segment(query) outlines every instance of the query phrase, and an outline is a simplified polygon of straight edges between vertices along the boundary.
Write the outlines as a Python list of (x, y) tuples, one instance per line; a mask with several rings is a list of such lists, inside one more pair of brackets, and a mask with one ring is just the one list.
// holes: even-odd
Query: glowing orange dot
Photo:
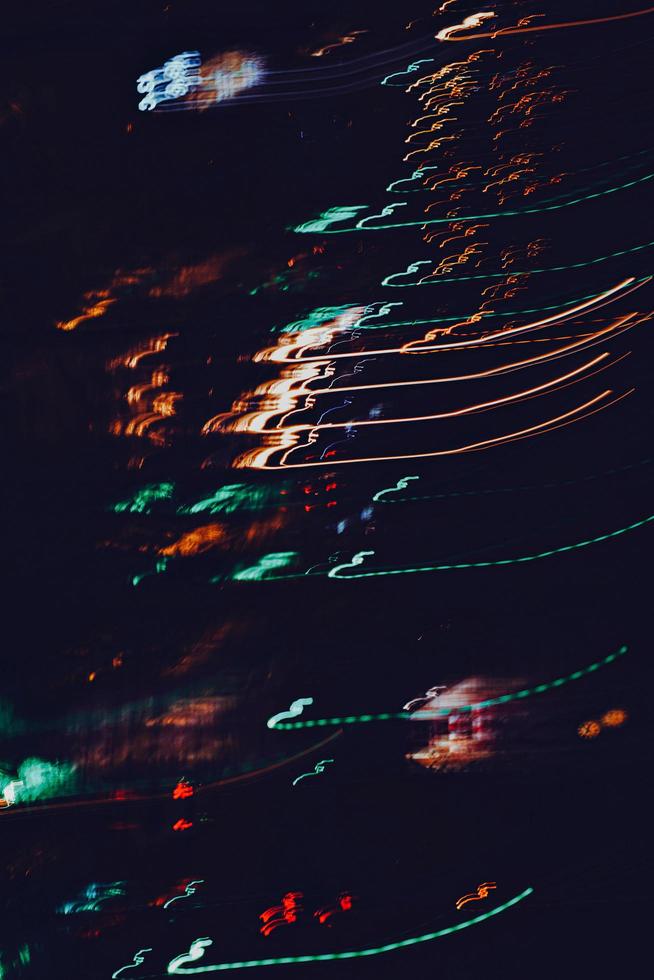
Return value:
[(589, 739), (597, 737), (600, 734), (601, 726), (599, 722), (593, 720), (589, 720), (581, 724), (577, 730), (580, 737)]
[(94, 671), (88, 675), (88, 680), (89, 682), (93, 682), (95, 680), (96, 676), (96, 672)]
[(626, 711), (622, 709), (612, 709), (605, 713), (601, 720), (603, 725), (610, 727), (617, 727), (621, 725), (626, 721), (628, 716)]

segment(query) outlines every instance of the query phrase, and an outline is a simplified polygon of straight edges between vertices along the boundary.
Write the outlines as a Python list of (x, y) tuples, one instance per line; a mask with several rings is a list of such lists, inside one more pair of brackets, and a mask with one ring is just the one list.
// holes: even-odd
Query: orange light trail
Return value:
[[(481, 346), (499, 337), (505, 338), (543, 327), (551, 324), (564, 322), (577, 314), (600, 308), (605, 305), (604, 300), (612, 301), (620, 291), (625, 296), (644, 283), (636, 283), (635, 278), (631, 277), (592, 298), (551, 316), (512, 329), (491, 332), (479, 340), (463, 341), (452, 344), (441, 344), (424, 347), (415, 353), (462, 349)], [(415, 346), (433, 338), (435, 332), (429, 331), (421, 341), (412, 341), (399, 347), (375, 349), (367, 351), (292, 357), (288, 356), (285, 347), (268, 348), (256, 355), (254, 359), (286, 363), (293, 363), (299, 361), (306, 363), (329, 361), (340, 359), (358, 359), (369, 356), (376, 357), (383, 355), (401, 353), (412, 353)], [(302, 355), (303, 351), (317, 345), (313, 344), (295, 345), (298, 354)]]
[[(615, 404), (634, 392), (634, 388), (605, 402), (613, 392), (610, 388), (566, 412), (538, 424), (500, 436), (447, 450), (440, 450), (421, 453), (360, 457), (341, 460), (331, 460), (290, 464), (285, 461), (295, 447), (286, 450), (277, 465), (268, 465), (267, 458), (281, 447), (270, 447), (245, 453), (235, 461), (234, 467), (248, 467), (271, 470), (282, 469), (303, 469), (376, 462), (433, 458), (457, 455), (501, 445), (537, 434), (543, 434), (588, 417), (597, 411)], [(604, 400), (603, 405), (596, 407)]]
[[(606, 351), (583, 365), (559, 377), (515, 394), (446, 412), (417, 416), (393, 418), (370, 419), (331, 423), (303, 423), (287, 426), (283, 424), (287, 420), (288, 414), (272, 429), (256, 429), (260, 432), (273, 432), (281, 430), (292, 431), (296, 433), (305, 431), (316, 432), (325, 430), (342, 429), (351, 426), (363, 427), (450, 419), (485, 411), (493, 408), (527, 400), (550, 390), (556, 390), (567, 386), (565, 382), (584, 373), (610, 356)], [(599, 370), (605, 370), (615, 364), (617, 360), (605, 365)], [(599, 371), (593, 371), (588, 376), (593, 377)]]
[(469, 34), (461, 37), (453, 35), (442, 36), (446, 31), (461, 30), (468, 26), (465, 22), (471, 20), (467, 17), (463, 24), (457, 25), (453, 28), (447, 28), (437, 34), (435, 38), (445, 41), (457, 41), (474, 40), (488, 38), (495, 38), (499, 36), (558, 29), (607, 23), (636, 18), (654, 13), (654, 5), (637, 11), (603, 17), (550, 24), (518, 27), (500, 29), (494, 32), (478, 32), (474, 34)]

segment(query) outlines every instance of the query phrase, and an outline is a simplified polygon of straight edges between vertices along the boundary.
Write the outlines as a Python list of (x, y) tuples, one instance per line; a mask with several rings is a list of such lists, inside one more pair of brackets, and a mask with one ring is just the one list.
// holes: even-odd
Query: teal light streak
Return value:
[(132, 578), (132, 586), (135, 587), (145, 578), (151, 575), (160, 574), (165, 572), (167, 568), (168, 559), (164, 557), (157, 560), (154, 571), (148, 571), (134, 575)]
[[(399, 77), (419, 70), (419, 66), (426, 63), (434, 63), (436, 59), (431, 58), (429, 59), (423, 59), (410, 63), (406, 69), (401, 72), (393, 73), (387, 76), (381, 81), (380, 85), (387, 85), (390, 79), (395, 77)], [(404, 84), (400, 85), (390, 86), (388, 87), (404, 87)]]
[(602, 659), (563, 677), (528, 688), (478, 702), (441, 708), (430, 711), (421, 711), (419, 718), (410, 712), (353, 715), (337, 718), (310, 719), (296, 722), (276, 724), (275, 728), (281, 730), (292, 730), (303, 728), (333, 726), (392, 720), (402, 720), (425, 721), (447, 716), (453, 712), (467, 712), (516, 700), (547, 692), (583, 677), (611, 663), (628, 652), (628, 645), (624, 645)]
[(400, 485), (404, 480), (419, 479), (419, 477), (406, 477), (401, 480), (396, 487), (384, 489), (373, 496), (373, 501), (388, 504), (398, 504), (410, 502), (417, 502), (440, 499), (448, 499), (463, 496), (475, 496), (557, 488), (577, 485), (581, 483), (597, 480), (607, 476), (625, 472), (654, 462), (654, 457), (647, 457), (632, 463), (573, 479), (547, 483), (494, 488), (479, 490), (459, 490), (427, 495), (406, 497), (390, 500), (383, 499), (387, 494), (397, 492), (405, 488), (406, 484)]
[(305, 706), (309, 706), (313, 704), (313, 697), (297, 699), (291, 703), (289, 709), (276, 714), (270, 717), (267, 722), (267, 727), (271, 729), (277, 727), (279, 722), (285, 718), (292, 718), (301, 714)]
[(420, 178), (429, 171), (438, 171), (440, 168), (436, 166), (427, 166), (429, 167), (420, 168), (414, 171), (414, 172), (409, 178), (402, 178), (392, 182), (387, 186), (386, 191), (396, 193), (402, 193), (402, 191), (396, 191), (394, 186), (404, 183), (409, 183)]
[[(449, 223), (501, 217), (514, 216), (557, 210), (611, 194), (645, 182), (654, 178), (654, 172), (614, 187), (584, 195), (566, 202), (548, 205), (544, 204), (538, 207), (461, 216), (453, 218), (428, 219), (375, 226), (371, 227), (362, 223), (376, 217), (382, 217), (388, 214), (387, 208), (383, 208), (380, 215), (371, 215), (358, 221), (353, 228), (329, 229), (328, 225), (340, 220), (345, 220), (345, 215), (339, 216), (333, 213), (346, 209), (333, 208), (321, 215), (319, 219), (296, 226), (294, 230), (298, 233), (306, 233), (317, 232), (327, 234), (340, 234), (361, 231), (371, 231)], [(326, 216), (332, 214), (330, 220), (325, 220)]]
[(233, 573), (230, 578), (235, 581), (260, 581), (270, 577), (269, 573), (277, 569), (289, 567), (298, 556), (297, 552), (280, 552), (278, 553), (271, 553), (260, 558), (256, 565), (250, 566)]
[(312, 329), (322, 327), (327, 323), (350, 311), (357, 309), (356, 304), (346, 304), (338, 306), (319, 307), (311, 311), (299, 320), (290, 323), (281, 328), (280, 333), (294, 332), (293, 333)]
[(565, 271), (587, 267), (607, 261), (613, 258), (635, 253), (654, 246), (654, 240), (631, 248), (617, 251), (587, 261), (552, 267), (527, 270), (513, 271), (509, 269), (503, 272), (464, 276), (440, 277), (430, 277), (430, 282), (414, 282), (402, 284), (396, 284), (389, 281), (399, 276), (404, 276), (418, 271), (417, 266), (423, 264), (430, 264), (432, 260), (422, 260), (411, 263), (404, 273), (398, 273), (387, 276), (380, 285), (392, 288), (405, 288), (449, 282), (480, 280), (492, 278), (503, 278), (507, 276), (526, 276), (557, 271)]
[(163, 905), (163, 909), (166, 909), (173, 903), (191, 896), (196, 893), (196, 888), (192, 887), (202, 883), (206, 880), (201, 879), (192, 881), (185, 887), (185, 891), (183, 894), (175, 896), (170, 899)]
[[(473, 313), (462, 313), (446, 317), (405, 321), (398, 321), (383, 323), (369, 327), (358, 324), (356, 329), (386, 329), (394, 327), (410, 327), (418, 325), (427, 325), (448, 322), (453, 322), (475, 316), (480, 320), (494, 317), (504, 318), (534, 313), (547, 312), (554, 310), (562, 310), (568, 306), (572, 306), (589, 299), (595, 299), (603, 293), (592, 293), (558, 304), (526, 309), (498, 312), (488, 311), (479, 315), (477, 310)], [(652, 276), (646, 276), (641, 278), (634, 278), (632, 285), (638, 283), (642, 283), (651, 280)], [(300, 358), (297, 363), (302, 363)]]
[(352, 568), (362, 564), (366, 556), (373, 555), (374, 551), (359, 552), (353, 558), (351, 562), (336, 566), (327, 573), (329, 578), (344, 579), (355, 579), (380, 576), (463, 569), (493, 567), (512, 565), (534, 561), (566, 552), (576, 550), (614, 538), (627, 532), (644, 526), (654, 521), (654, 514), (644, 519), (605, 534), (568, 545), (544, 551), (530, 555), (500, 560), (466, 563), (444, 564), (401, 569), (391, 569), (358, 573), (353, 575), (339, 575), (339, 571), (348, 568)]
[[(177, 957), (168, 964), (167, 974), (195, 974), (236, 969), (315, 962), (328, 962), (377, 955), (441, 938), (485, 921), (502, 912), (516, 905), (533, 893), (534, 889), (530, 886), (522, 892), (495, 908), (456, 925), (407, 939), (379, 946), (337, 953), (305, 955), (230, 962), (184, 969), (180, 963), (199, 959), (204, 953), (204, 945), (200, 947), (193, 944), (187, 956)], [(210, 940), (196, 940), (196, 943), (211, 944)]]
[(143, 963), (145, 958), (142, 954), (152, 951), (153, 948), (143, 948), (134, 953), (133, 962), (116, 970), (112, 975), (112, 980), (116, 980), (124, 971), (136, 968)]
[(334, 763), (335, 759), (323, 759), (315, 765), (313, 772), (309, 772), (302, 774), (294, 779), (291, 786), (295, 786), (300, 781), (308, 777), (320, 774), (324, 771), (326, 763)]
[(311, 221), (307, 222), (295, 229), (296, 232), (301, 229), (307, 233), (313, 232), (322, 233), (327, 229), (330, 224), (356, 217), (356, 212), (365, 210), (370, 206), (364, 205), (362, 206), (338, 206), (330, 208), (320, 214), (318, 218)]
[(130, 499), (114, 504), (112, 508), (116, 513), (128, 512), (135, 513), (149, 513), (151, 504), (160, 500), (168, 500), (173, 496), (174, 490), (174, 483), (164, 482), (157, 484), (152, 484), (144, 487), (136, 492)]
[(395, 493), (407, 488), (408, 484), (408, 481), (414, 480), (418, 480), (420, 476), (409, 476), (399, 479), (395, 487), (383, 489), (377, 492), (372, 498), (373, 502), (380, 502), (384, 496), (391, 493)]
[(224, 513), (229, 514), (239, 510), (252, 510), (264, 508), (273, 498), (272, 488), (266, 487), (251, 486), (237, 483), (220, 487), (212, 495), (193, 504), (179, 507), (177, 512), (181, 514), (216, 513)]

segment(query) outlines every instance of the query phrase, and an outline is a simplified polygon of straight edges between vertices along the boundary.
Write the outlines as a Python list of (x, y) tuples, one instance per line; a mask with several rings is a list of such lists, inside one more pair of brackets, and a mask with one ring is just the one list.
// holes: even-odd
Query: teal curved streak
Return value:
[[(188, 975), (228, 970), (269, 966), (317, 962), (328, 962), (377, 955), (441, 938), (485, 921), (505, 911), (521, 902), (533, 893), (534, 889), (529, 887), (520, 893), (497, 907), (458, 924), (432, 932), (379, 946), (337, 953), (316, 954), (238, 961), (205, 966), (185, 968), (175, 963), (184, 957), (178, 957), (168, 965), (168, 974)], [(187, 962), (200, 958), (196, 953), (188, 953)]]
[(620, 467), (615, 467), (596, 473), (590, 474), (574, 479), (537, 484), (523, 485), (475, 490), (456, 490), (440, 493), (406, 497), (402, 496), (396, 499), (388, 500), (384, 499), (388, 494), (400, 492), (409, 485), (404, 481), (421, 479), (417, 476), (403, 477), (395, 487), (386, 488), (379, 491), (372, 498), (373, 502), (388, 504), (397, 504), (467, 496), (478, 496), (557, 488), (577, 485), (585, 482), (589, 482), (644, 466), (649, 465), (654, 462), (654, 457), (647, 457)]
[(390, 283), (389, 279), (406, 275), (411, 271), (411, 266), (419, 263), (412, 263), (406, 273), (398, 273), (388, 276), (381, 282), (382, 286), (393, 288), (405, 288), (450, 282), (481, 280), (493, 278), (504, 278), (508, 276), (527, 276), (557, 271), (565, 271), (593, 266), (618, 257), (635, 253), (654, 246), (654, 240), (628, 249), (620, 250), (586, 261), (552, 267), (527, 270), (512, 271), (508, 269), (503, 272), (489, 273), (476, 275), (444, 277), (431, 277), (431, 282), (413, 282), (401, 284)]
[(274, 726), (278, 730), (293, 730), (299, 728), (320, 727), (391, 720), (430, 720), (447, 716), (453, 712), (469, 712), (546, 692), (581, 678), (611, 663), (628, 652), (628, 645), (624, 645), (602, 659), (561, 678), (535, 686), (478, 702), (461, 705), (455, 705), (430, 711), (421, 711), (419, 719), (411, 712), (352, 715), (339, 718), (310, 719), (300, 722), (284, 723)]
[(353, 228), (331, 229), (324, 227), (316, 227), (323, 222), (316, 221), (303, 223), (294, 228), (295, 233), (307, 233), (317, 231), (321, 234), (340, 234), (364, 231), (371, 231), (439, 224), (447, 224), (453, 221), (461, 222), (478, 220), (485, 218), (494, 218), (546, 212), (560, 209), (609, 195), (654, 179), (654, 172), (628, 182), (603, 190), (580, 196), (569, 201), (555, 204), (544, 204), (538, 207), (460, 216), (453, 218), (422, 219), (418, 221), (402, 222), (371, 227), (361, 223), (379, 215), (372, 215), (360, 220)]
[[(540, 307), (519, 310), (495, 312), (491, 311), (479, 313), (463, 313), (446, 317), (423, 319), (408, 321), (398, 321), (376, 324), (372, 326), (361, 326), (357, 325), (356, 329), (385, 329), (393, 327), (398, 327), (434, 324), (448, 322), (454, 322), (474, 316), (480, 320), (494, 317), (503, 318), (555, 310), (564, 310), (566, 306), (574, 306), (586, 300), (596, 298), (602, 295), (602, 292), (587, 294), (562, 303)], [(652, 275), (632, 279), (634, 284), (639, 284), (651, 281)]]
[(530, 555), (500, 560), (466, 563), (444, 564), (409, 568), (393, 569), (356, 573), (352, 575), (342, 575), (338, 574), (341, 570), (355, 567), (362, 564), (365, 556), (375, 554), (371, 551), (357, 553), (351, 562), (336, 566), (327, 573), (328, 577), (345, 580), (392, 575), (463, 569), (494, 567), (519, 564), (534, 561), (566, 552), (576, 550), (614, 538), (627, 532), (644, 526), (654, 521), (654, 514), (644, 519), (605, 534), (568, 545)]

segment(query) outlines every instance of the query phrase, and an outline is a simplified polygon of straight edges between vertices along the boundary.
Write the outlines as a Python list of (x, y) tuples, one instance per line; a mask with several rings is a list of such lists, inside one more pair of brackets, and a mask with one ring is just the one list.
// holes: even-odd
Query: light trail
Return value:
[(448, 224), (455, 220), (459, 222), (548, 212), (557, 210), (609, 195), (649, 181), (654, 178), (654, 172), (611, 188), (582, 195), (569, 201), (552, 204), (544, 203), (537, 207), (476, 214), (451, 217), (436, 218), (371, 226), (364, 224), (364, 222), (389, 215), (388, 207), (406, 205), (407, 202), (400, 202), (382, 209), (381, 213), (360, 219), (354, 227), (335, 229), (327, 226), (340, 220), (345, 220), (345, 216), (338, 217), (333, 214), (338, 208), (331, 209), (331, 218), (324, 211), (318, 219), (298, 225), (294, 229), (295, 233), (344, 234), (362, 231), (373, 231), (438, 224)]
[(461, 923), (432, 932), (379, 946), (336, 953), (313, 954), (228, 962), (204, 966), (188, 967), (184, 965), (203, 958), (206, 947), (213, 944), (213, 940), (204, 937), (191, 943), (188, 953), (175, 957), (168, 965), (166, 973), (176, 975), (188, 975), (228, 970), (314, 962), (328, 962), (377, 955), (404, 948), (444, 937), (485, 921), (496, 915), (505, 911), (521, 902), (533, 893), (534, 889), (529, 887), (512, 898), (491, 910)]
[(454, 39), (452, 36), (457, 32), (481, 26), (484, 21), (498, 16), (493, 12), (488, 11), (473, 14), (468, 16), (459, 24), (444, 28), (436, 34), (436, 40), (443, 41)]
[(427, 495), (406, 497), (390, 500), (384, 499), (388, 494), (397, 493), (408, 487), (408, 480), (419, 480), (420, 476), (409, 476), (401, 478), (394, 487), (386, 488), (379, 491), (372, 498), (373, 502), (387, 504), (397, 504), (440, 499), (446, 499), (462, 496), (477, 496), (556, 488), (575, 485), (600, 479), (606, 476), (613, 475), (654, 463), (654, 457), (647, 457), (632, 463), (605, 470), (599, 473), (589, 474), (578, 478), (555, 482), (475, 490), (459, 490)]
[(623, 645), (615, 651), (600, 660), (560, 678), (482, 701), (459, 705), (452, 705), (438, 709), (420, 709), (416, 712), (407, 711), (387, 713), (351, 715), (338, 718), (307, 719), (303, 721), (277, 724), (274, 728), (287, 731), (305, 728), (335, 726), (394, 720), (419, 721), (430, 721), (460, 712), (467, 713), (548, 692), (580, 679), (612, 663), (629, 651), (628, 645)]
[[(601, 308), (605, 305), (604, 300), (613, 301), (618, 294), (627, 295), (651, 280), (651, 275), (641, 282), (631, 277), (604, 291), (566, 308), (555, 314), (511, 329), (491, 332), (478, 339), (422, 347), (417, 353), (440, 351), (462, 350), (468, 348), (477, 348), (493, 341), (500, 337), (504, 340), (508, 337), (539, 329), (557, 323), (565, 322), (576, 314), (585, 313)], [(255, 362), (262, 361), (291, 364), (308, 364), (319, 362), (368, 357), (377, 357), (390, 354), (410, 353), (416, 345), (433, 339), (433, 332), (428, 332), (422, 340), (409, 342), (399, 347), (381, 348), (356, 352), (330, 353), (302, 356), (305, 350), (325, 343), (321, 338), (306, 338), (310, 343), (279, 346), (262, 350), (254, 358)], [(437, 322), (433, 320), (415, 321), (411, 325), (427, 324)], [(291, 351), (300, 356), (290, 356)], [(388, 324), (389, 328), (400, 324)], [(517, 315), (517, 311), (508, 315)]]
[[(479, 32), (459, 37), (454, 34), (441, 37), (442, 32), (436, 35), (437, 39), (444, 41), (462, 41), (501, 37), (505, 35), (510, 35), (586, 26), (594, 24), (602, 24), (641, 17), (654, 13), (654, 5), (640, 10), (602, 17), (551, 24), (519, 27), (505, 28), (490, 32)], [(453, 28), (444, 29), (449, 31), (463, 29), (464, 25), (457, 25)], [(466, 18), (467, 22), (472, 18)]]
[(630, 531), (643, 527), (654, 521), (654, 514), (641, 520), (607, 533), (571, 544), (525, 556), (520, 556), (508, 559), (466, 563), (442, 564), (399, 569), (390, 569), (344, 575), (338, 573), (344, 569), (355, 568), (361, 565), (367, 556), (374, 555), (373, 551), (360, 552), (354, 556), (351, 562), (336, 566), (327, 573), (328, 577), (346, 580), (391, 575), (478, 568), (496, 567), (521, 564), (538, 560), (567, 552), (573, 551), (612, 539)]
[(396, 288), (406, 288), (424, 285), (439, 284), (445, 282), (453, 282), (483, 280), (491, 278), (504, 278), (508, 275), (513, 276), (528, 276), (545, 273), (583, 268), (602, 263), (611, 259), (636, 253), (654, 246), (654, 240), (631, 248), (620, 250), (601, 256), (586, 261), (557, 266), (524, 270), (512, 270), (508, 269), (502, 272), (480, 274), (460, 276), (431, 276), (424, 277), (417, 282), (401, 283), (390, 282), (393, 279), (402, 277), (418, 271), (417, 266), (423, 264), (429, 264), (433, 260), (422, 260), (411, 263), (405, 272), (392, 274), (384, 278), (381, 282), (381, 286)]
[(537, 364), (543, 363), (566, 356), (573, 351), (581, 352), (599, 344), (606, 336), (614, 337), (652, 318), (652, 313), (634, 321), (635, 314), (628, 314), (616, 321), (608, 327), (594, 333), (584, 335), (581, 339), (547, 353), (483, 371), (432, 379), (384, 382), (366, 385), (336, 386), (325, 389), (307, 389), (305, 381), (297, 390), (315, 397), (335, 392), (373, 390), (398, 387), (407, 387), (475, 380), (497, 376)]
[[(413, 416), (372, 419), (353, 419), (342, 422), (326, 423), (300, 423), (284, 425), (289, 413), (275, 426), (268, 428), (257, 427), (256, 431), (263, 434), (283, 431), (298, 434), (304, 432), (316, 433), (321, 431), (345, 429), (354, 426), (358, 428), (383, 425), (405, 424), (450, 419), (486, 411), (498, 407), (521, 402), (548, 392), (560, 390), (568, 385), (565, 382), (584, 373), (610, 356), (606, 351), (583, 365), (542, 384), (521, 391), (514, 394), (444, 412)], [(605, 370), (615, 365), (622, 357), (604, 365), (598, 370)], [(587, 377), (595, 376), (600, 371), (592, 371)], [(160, 554), (173, 554), (173, 551), (165, 550)], [(292, 414), (306, 409), (296, 409)]]
[[(615, 397), (598, 408), (592, 407), (614, 393), (608, 389), (588, 401), (562, 414), (532, 426), (496, 437), (445, 450), (383, 456), (370, 456), (347, 459), (297, 463), (287, 463), (286, 460), (296, 447), (287, 448), (275, 445), (247, 452), (237, 459), (233, 465), (237, 467), (249, 467), (268, 470), (285, 469), (304, 469), (376, 462), (434, 458), (457, 455), (501, 445), (537, 434), (544, 434), (566, 425), (589, 417), (598, 411), (615, 404), (634, 392), (634, 389)], [(281, 448), (285, 449), (278, 465), (267, 464), (268, 457)]]

